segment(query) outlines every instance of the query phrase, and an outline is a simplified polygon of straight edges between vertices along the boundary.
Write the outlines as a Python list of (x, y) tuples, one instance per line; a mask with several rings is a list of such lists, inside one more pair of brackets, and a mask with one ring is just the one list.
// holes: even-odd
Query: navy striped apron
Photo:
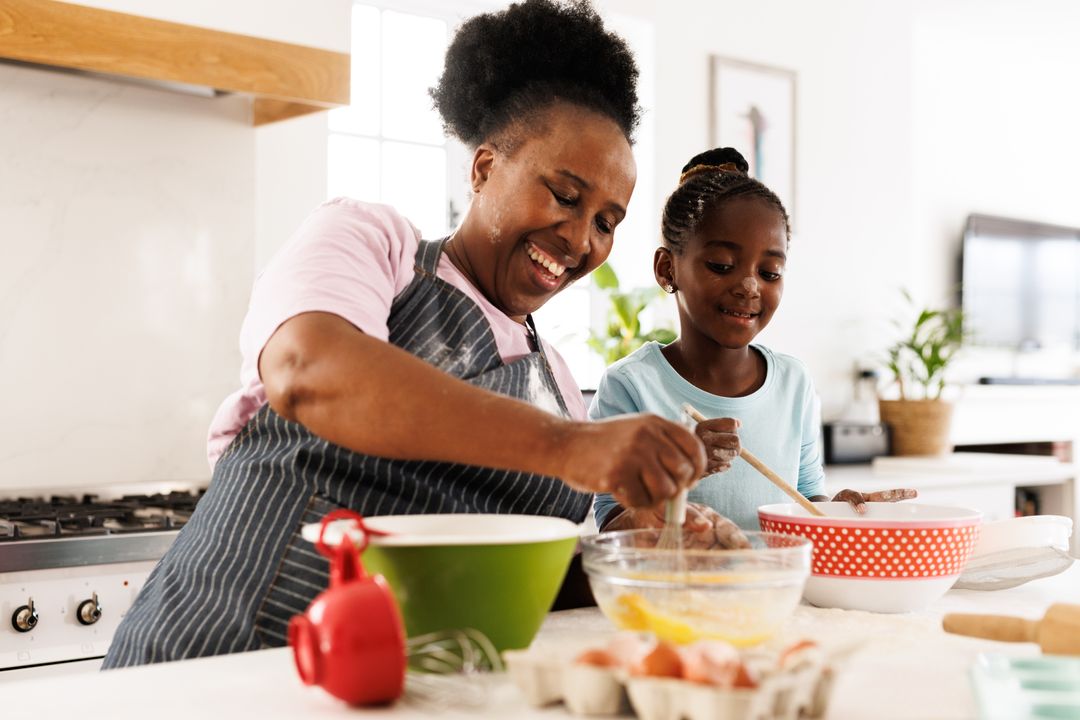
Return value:
[[(366, 515), (425, 513), (516, 513), (557, 516), (581, 523), (587, 513), (592, 496), (574, 491), (554, 477), (438, 462), (394, 460), (356, 453), (321, 439), (301, 425), (281, 418), (266, 404), (246, 424), (216, 464), (210, 486), (168, 552), (157, 565), (119, 627), (104, 662), (103, 669), (284, 646), (288, 621), (328, 585), (328, 564), (299, 534), (303, 524), (317, 521), (332, 509), (345, 507)], [(489, 390), (515, 397), (568, 416), (560, 391), (538, 340), (534, 352), (506, 365), (501, 359), (490, 326), (481, 310), (467, 295), (435, 275), (444, 241), (421, 241), (413, 281), (394, 299), (388, 321), (390, 342), (452, 375)]]

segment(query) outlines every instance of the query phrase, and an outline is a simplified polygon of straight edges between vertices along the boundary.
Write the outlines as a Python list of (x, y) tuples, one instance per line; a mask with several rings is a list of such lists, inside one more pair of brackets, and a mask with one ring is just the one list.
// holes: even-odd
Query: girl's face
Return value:
[(682, 336), (697, 335), (710, 340), (726, 349), (744, 348), (769, 323), (781, 300), (787, 248), (786, 226), (779, 212), (762, 199), (750, 197), (737, 197), (707, 211), (695, 232), (690, 234), (681, 253), (677, 255), (664, 247), (657, 250), (654, 265), (656, 277), (661, 286), (672, 285), (676, 288)]
[(509, 154), (487, 144), (478, 147), (471, 167), (475, 195), (467, 217), (458, 234), (471, 276), (486, 297), (509, 316), (519, 318), (538, 309), (556, 293), (602, 264), (611, 250), (615, 227), (622, 221), (636, 181), (636, 168), (629, 143), (616, 123), (603, 115), (568, 104), (556, 104), (527, 127), (519, 130)]

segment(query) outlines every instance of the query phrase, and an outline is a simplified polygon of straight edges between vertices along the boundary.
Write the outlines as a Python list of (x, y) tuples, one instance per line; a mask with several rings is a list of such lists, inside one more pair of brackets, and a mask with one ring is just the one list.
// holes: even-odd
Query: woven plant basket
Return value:
[(879, 400), (880, 419), (891, 426), (892, 436), (892, 451), (894, 455), (942, 455), (951, 452), (952, 446), (949, 441), (953, 405), (944, 400)]

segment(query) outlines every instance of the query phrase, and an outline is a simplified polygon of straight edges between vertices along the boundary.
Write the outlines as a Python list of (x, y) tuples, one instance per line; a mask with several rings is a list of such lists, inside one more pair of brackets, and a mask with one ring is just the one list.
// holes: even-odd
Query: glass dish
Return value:
[(620, 629), (651, 632), (662, 639), (682, 644), (702, 639), (720, 639), (739, 647), (753, 646), (773, 636), (798, 604), (810, 570), (811, 543), (805, 538), (766, 532), (746, 532), (751, 545), (750, 549), (657, 549), (660, 529), (644, 529), (603, 533), (583, 538), (583, 563), (594, 595), (602, 612)]

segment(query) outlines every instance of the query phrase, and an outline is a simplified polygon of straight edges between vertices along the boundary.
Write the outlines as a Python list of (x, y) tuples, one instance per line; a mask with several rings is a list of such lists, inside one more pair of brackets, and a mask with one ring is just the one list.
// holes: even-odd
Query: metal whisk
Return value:
[[(657, 541), (656, 548), (667, 550), (680, 550), (683, 546), (683, 528), (686, 518), (688, 489), (684, 488), (674, 497), (665, 504), (665, 522), (664, 527)], [(697, 423), (684, 408), (683, 415), (683, 424), (693, 432)]]
[[(492, 674), (504, 671), (504, 665), (498, 651), (484, 634), (472, 628), (460, 630), (448, 630), (417, 636), (407, 640), (406, 647), (410, 671), (406, 681), (406, 691), (402, 701), (406, 704), (427, 710), (454, 708), (476, 709), (488, 703)], [(463, 675), (468, 682), (460, 682)]]

